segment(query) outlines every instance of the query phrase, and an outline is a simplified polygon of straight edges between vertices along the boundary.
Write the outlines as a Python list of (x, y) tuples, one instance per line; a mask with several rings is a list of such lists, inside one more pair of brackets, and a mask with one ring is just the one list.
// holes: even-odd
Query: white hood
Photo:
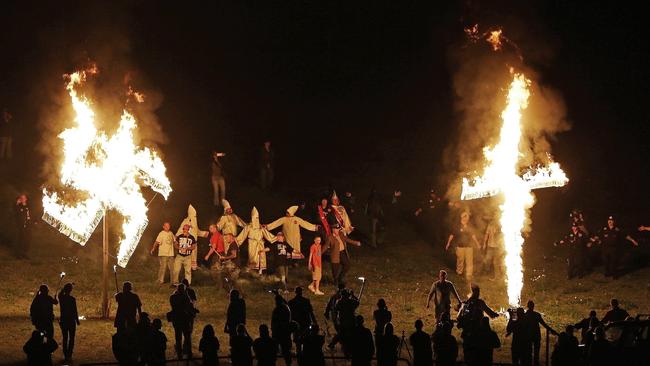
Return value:
[(259, 213), (255, 206), (252, 208), (251, 215), (251, 226), (254, 228), (260, 228)]
[(224, 209), (224, 211), (228, 209), (231, 209), (231, 206), (227, 200), (223, 199), (222, 202)]
[(290, 206), (286, 211), (290, 216), (294, 216), (297, 211), (299, 207), (297, 206)]

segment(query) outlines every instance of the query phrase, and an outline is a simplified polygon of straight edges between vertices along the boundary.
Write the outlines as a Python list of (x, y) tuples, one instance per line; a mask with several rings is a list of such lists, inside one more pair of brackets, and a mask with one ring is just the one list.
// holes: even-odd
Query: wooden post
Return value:
[(103, 260), (102, 283), (102, 319), (109, 319), (110, 313), (108, 293), (109, 281), (109, 263), (108, 250), (109, 252), (108, 243), (108, 226), (106, 212), (105, 210), (103, 220)]

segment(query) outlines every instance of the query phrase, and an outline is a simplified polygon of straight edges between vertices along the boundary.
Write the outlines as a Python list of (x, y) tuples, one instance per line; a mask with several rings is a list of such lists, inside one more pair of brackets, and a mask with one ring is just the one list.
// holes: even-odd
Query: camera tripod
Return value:
[(402, 334), (398, 348), (397, 355), (398, 358), (401, 357), (402, 346), (404, 346), (405, 347), (409, 357), (409, 361), (412, 360), (412, 355), (407, 342), (405, 338), (405, 333), (406, 332), (402, 331)]

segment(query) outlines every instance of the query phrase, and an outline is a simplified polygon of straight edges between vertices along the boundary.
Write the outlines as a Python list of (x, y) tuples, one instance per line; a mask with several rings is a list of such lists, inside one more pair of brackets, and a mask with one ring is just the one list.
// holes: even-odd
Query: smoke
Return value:
[[(523, 73), (531, 80), (529, 104), (523, 115), (523, 138), (520, 147), (522, 151), (521, 168), (548, 162), (551, 152), (551, 143), (557, 134), (571, 128), (566, 116), (566, 109), (561, 95), (543, 82), (542, 77), (529, 65), (537, 63), (541, 60), (527, 60), (522, 51), (513, 40), (507, 29), (503, 29), (503, 34), (506, 38), (501, 49), (496, 52), (486, 40), (489, 29), (483, 29), (482, 37), (476, 38), (466, 37), (462, 43), (453, 47), (449, 53), (454, 98), (455, 126), (455, 136), (443, 152), (443, 159), (446, 173), (442, 177), (448, 187), (447, 196), (452, 201), (458, 200), (460, 196), (462, 178), (481, 174), (485, 162), (483, 154), (483, 148), (497, 143), (502, 122), (500, 115), (506, 103), (507, 88), (512, 80), (511, 67), (514, 72)], [(497, 198), (463, 202), (465, 209), (471, 210), (475, 217), (494, 217), (498, 203)], [(553, 54), (552, 50), (544, 50), (545, 45), (537, 40), (540, 45), (534, 55), (545, 60)], [(518, 41), (525, 42), (526, 36), (524, 31), (516, 37)], [(453, 216), (452, 222), (457, 222), (458, 218)]]
[[(43, 67), (34, 71), (34, 78), (39, 86), (30, 98), (39, 110), (38, 123), (39, 142), (36, 149), (43, 156), (40, 175), (46, 186), (54, 186), (59, 182), (58, 171), (63, 156), (62, 143), (58, 136), (63, 130), (74, 125), (74, 114), (65, 85), (67, 81), (65, 75), (80, 70), (87, 69), (94, 64), (99, 72), (89, 78), (79, 91), (91, 101), (96, 117), (96, 127), (110, 135), (117, 129), (122, 114), (125, 109), (136, 118), (137, 127), (134, 131), (134, 137), (137, 145), (149, 147), (161, 154), (159, 147), (168, 141), (156, 113), (163, 103), (163, 93), (146, 79), (146, 73), (139, 70), (132, 51), (128, 25), (132, 21), (129, 13), (119, 5), (86, 4), (80, 9), (75, 9), (79, 22), (49, 29), (41, 33), (37, 42), (44, 56)], [(106, 14), (101, 17), (91, 14)]]

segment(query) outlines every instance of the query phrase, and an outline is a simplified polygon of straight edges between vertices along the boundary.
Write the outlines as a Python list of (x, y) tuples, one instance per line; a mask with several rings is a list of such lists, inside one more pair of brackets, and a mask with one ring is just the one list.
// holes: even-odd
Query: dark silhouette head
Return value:
[(359, 327), (363, 326), (364, 322), (364, 317), (361, 315), (357, 315), (355, 319), (355, 322), (358, 327)]
[(284, 298), (282, 296), (278, 295), (276, 295), (275, 298), (274, 297), (276, 307), (280, 306), (284, 304)]
[(574, 332), (574, 326), (572, 325), (567, 325), (565, 328), (565, 333), (571, 336), (573, 336)]
[(259, 331), (260, 337), (264, 338), (268, 338), (270, 337), (269, 330), (268, 326), (265, 324), (261, 324), (259, 327)]
[(420, 319), (419, 319), (415, 321), (415, 326), (416, 330), (421, 331), (423, 327), (423, 321)]
[(529, 300), (527, 304), (527, 306), (528, 310), (533, 311), (535, 306), (534, 302), (532, 301), (534, 300)]
[(150, 318), (148, 313), (146, 312), (142, 312), (140, 315), (139, 323), (137, 324), (141, 325), (148, 326), (150, 325)]
[(589, 314), (589, 317), (592, 318), (596, 317), (597, 314), (595, 310), (591, 310)]
[(184, 284), (182, 283), (181, 283), (177, 285), (177, 293), (181, 294), (185, 293), (186, 288)]
[(384, 328), (384, 335), (386, 336), (390, 336), (394, 335), (394, 328), (392, 324), (390, 322), (386, 324)]
[(238, 290), (234, 289), (230, 291), (230, 299), (231, 303), (233, 301), (239, 300), (240, 296), (240, 294)]
[(187, 278), (185, 278), (180, 282), (185, 285), (186, 288), (189, 288), (190, 286), (190, 284)]
[(337, 287), (338, 287), (338, 290), (341, 291), (345, 289), (345, 284), (342, 282), (340, 282)]
[(161, 330), (162, 328), (162, 323), (161, 319), (157, 318), (155, 319), (154, 319), (152, 323), (152, 327), (156, 330)]
[(244, 324), (238, 324), (237, 327), (236, 332), (238, 336), (245, 336), (247, 332)]
[(211, 339), (215, 337), (215, 332), (213, 327), (211, 324), (207, 324), (203, 329), (202, 336), (204, 339)]
[(73, 288), (73, 284), (71, 283), (66, 283), (63, 287), (61, 291), (61, 294), (69, 295), (72, 292)]
[(42, 295), (48, 295), (49, 293), (49, 287), (45, 284), (43, 284), (39, 286), (39, 288), (38, 293)]
[(523, 307), (518, 307), (516, 310), (517, 319), (520, 320), (522, 320), (525, 315), (525, 309), (524, 311)]
[(480, 287), (476, 284), (472, 284), (471, 287), (471, 297), (478, 298), (479, 298), (480, 294)]
[(383, 309), (387, 308), (387, 305), (384, 299), (382, 298), (380, 298), (377, 303), (377, 307), (380, 309)]
[(296, 295), (296, 296), (301, 297), (302, 297), (303, 293), (303, 288), (299, 286), (297, 287), (296, 287), (294, 291)]
[(612, 300), (611, 298), (610, 304), (613, 310), (614, 309), (618, 309), (619, 305), (619, 303), (617, 299), (613, 298)]
[(132, 290), (132, 283), (128, 281), (125, 281), (123, 284), (123, 288), (122, 292), (126, 293), (130, 293)]

